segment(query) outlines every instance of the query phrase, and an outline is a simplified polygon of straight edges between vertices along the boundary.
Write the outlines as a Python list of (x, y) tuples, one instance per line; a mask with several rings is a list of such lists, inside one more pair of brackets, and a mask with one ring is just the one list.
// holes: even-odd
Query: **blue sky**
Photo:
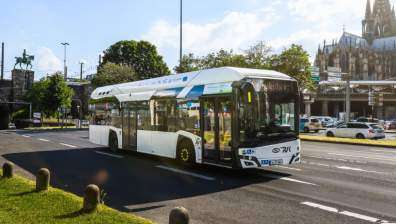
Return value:
[[(179, 0), (88, 0), (80, 1), (74, 0), (62, 1), (40, 0), (31, 1), (25, 0), (3, 0), (2, 5), (2, 13), (0, 13), (0, 40), (6, 43), (6, 61), (5, 65), (8, 77), (14, 62), (14, 57), (21, 55), (23, 49), (36, 56), (34, 67), (37, 79), (48, 73), (63, 69), (63, 49), (59, 43), (66, 41), (72, 45), (68, 48), (68, 57), (69, 75), (78, 76), (80, 60), (85, 61), (87, 73), (95, 72), (99, 54), (113, 43), (125, 39), (148, 40), (156, 44), (169, 67), (173, 69), (178, 59), (178, 38)], [(323, 43), (323, 39), (330, 41), (340, 36), (343, 24), (349, 32), (360, 34), (361, 30), (360, 24), (365, 11), (366, 0), (199, 0), (184, 0), (184, 38), (185, 53), (190, 52), (200, 55), (223, 48), (232, 49), (238, 52), (259, 41), (264, 41), (277, 52), (293, 43), (302, 44), (313, 57), (319, 43)]]

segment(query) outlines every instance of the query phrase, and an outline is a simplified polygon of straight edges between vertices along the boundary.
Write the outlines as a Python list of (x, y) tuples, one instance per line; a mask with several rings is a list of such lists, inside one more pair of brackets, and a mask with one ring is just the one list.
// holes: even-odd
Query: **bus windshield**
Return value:
[(297, 114), (298, 91), (296, 82), (275, 80), (250, 80), (251, 85), (243, 90), (242, 89), (239, 99), (240, 143), (243, 145), (255, 146), (267, 142), (280, 141), (283, 139), (296, 138), (298, 129), (297, 124)]

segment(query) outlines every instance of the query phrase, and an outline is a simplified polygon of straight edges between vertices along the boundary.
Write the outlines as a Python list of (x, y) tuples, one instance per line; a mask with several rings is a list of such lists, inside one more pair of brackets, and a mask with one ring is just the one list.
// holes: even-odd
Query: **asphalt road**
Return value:
[(98, 184), (107, 193), (105, 204), (125, 212), (132, 212), (160, 223), (167, 223), (169, 211), (176, 206), (184, 206), (191, 212), (192, 223), (242, 223), (246, 224), (279, 223), (378, 223), (396, 221), (396, 150), (383, 148), (308, 142), (303, 142), (303, 163), (292, 167), (276, 167), (266, 170), (237, 171), (205, 166), (183, 167), (170, 160), (134, 154), (115, 154), (88, 142), (88, 131), (40, 132), (0, 131), (0, 162), (7, 160), (14, 162), (17, 166), (20, 174), (33, 178), (33, 174), (41, 167), (49, 168), (52, 172), (51, 185), (82, 195), (85, 185), (92, 183)]

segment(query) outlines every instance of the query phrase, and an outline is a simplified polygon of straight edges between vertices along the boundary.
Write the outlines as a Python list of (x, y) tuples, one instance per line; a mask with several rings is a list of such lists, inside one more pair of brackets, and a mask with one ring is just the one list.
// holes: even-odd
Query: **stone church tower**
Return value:
[(371, 8), (370, 0), (367, 0), (365, 19), (362, 22), (362, 36), (371, 44), (373, 41), (375, 39), (387, 37), (396, 36), (396, 20), (394, 7), (391, 7), (389, 0), (375, 0), (373, 11)]
[(329, 44), (324, 43), (318, 50), (315, 61), (315, 66), (320, 68), (321, 80), (327, 80), (326, 71), (333, 69), (340, 70), (344, 73), (350, 73), (353, 80), (396, 80), (396, 17), (394, 7), (390, 4), (389, 0), (375, 0), (373, 8), (371, 8), (370, 0), (367, 1), (365, 17), (362, 21), (362, 36), (355, 35), (344, 31), (340, 39)]

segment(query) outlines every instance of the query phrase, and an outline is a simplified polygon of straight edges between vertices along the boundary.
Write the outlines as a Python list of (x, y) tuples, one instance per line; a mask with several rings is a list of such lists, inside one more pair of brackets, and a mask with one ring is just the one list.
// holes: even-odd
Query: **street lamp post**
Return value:
[(64, 46), (64, 79), (67, 80), (67, 63), (66, 65), (67, 61), (67, 46), (71, 45), (70, 44), (66, 42), (64, 42), (60, 44)]
[(77, 122), (78, 126), (77, 124), (78, 127), (75, 128), (81, 128), (81, 122), (80, 109), (80, 105), (77, 105), (78, 120), (78, 124)]
[(351, 78), (349, 73), (345, 73), (346, 81), (346, 103), (345, 107), (346, 111), (346, 122), (348, 122), (350, 121), (351, 105), (351, 99), (350, 101), (351, 96), (350, 79)]
[(180, 66), (181, 68), (182, 63), (183, 45), (183, 0), (180, 0), (180, 45), (179, 60)]

